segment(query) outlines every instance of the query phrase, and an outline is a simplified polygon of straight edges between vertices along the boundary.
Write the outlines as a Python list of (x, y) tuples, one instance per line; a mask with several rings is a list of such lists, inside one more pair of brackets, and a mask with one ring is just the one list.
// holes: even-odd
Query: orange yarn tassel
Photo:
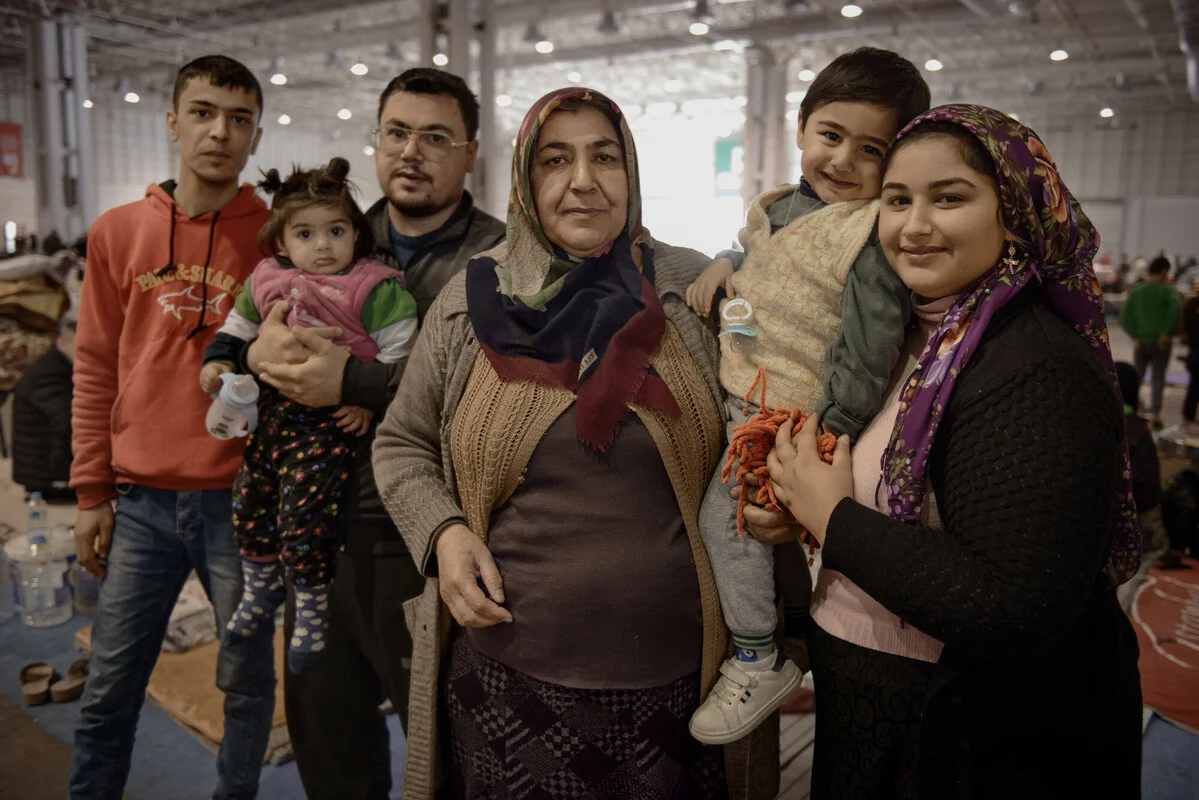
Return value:
[[(774, 447), (778, 430), (788, 420), (793, 422), (792, 437), (796, 435), (809, 417), (800, 409), (787, 410), (769, 408), (766, 404), (766, 372), (760, 367), (754, 381), (742, 399), (748, 404), (755, 389), (760, 386), (759, 410), (756, 415), (734, 428), (725, 464), (721, 472), (722, 481), (727, 484), (732, 476), (734, 463), (737, 463), (736, 478), (742, 489), (737, 508), (737, 526), (738, 538), (744, 539), (744, 507), (752, 488), (746, 477), (751, 474), (757, 478), (759, 484), (754, 502), (772, 512), (782, 511), (770, 481), (767, 460), (770, 450)], [(825, 463), (831, 464), (837, 440), (832, 433), (822, 433), (817, 438), (817, 452)], [(806, 545), (811, 566), (815, 550), (820, 546), (805, 528), (800, 535), (800, 542)], [(743, 413), (749, 413), (745, 407)]]

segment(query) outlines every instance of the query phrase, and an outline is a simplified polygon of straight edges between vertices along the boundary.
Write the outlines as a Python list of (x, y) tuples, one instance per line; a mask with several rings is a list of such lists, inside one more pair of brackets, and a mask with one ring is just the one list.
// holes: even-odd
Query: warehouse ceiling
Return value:
[[(604, 90), (635, 115), (724, 115), (734, 123), (745, 94), (746, 60), (762, 47), (789, 65), (789, 100), (797, 105), (810, 70), (818, 70), (838, 53), (865, 44), (895, 49), (925, 68), (936, 101), (972, 100), (1023, 113), (1045, 110), (1094, 117), (1106, 106), (1115, 112), (1101, 124), (1113, 124), (1145, 107), (1192, 103), (1186, 87), (1186, 65), (1170, 0), (857, 0), (858, 16), (840, 0), (719, 0), (672, 2), (657, 0), (497, 0), (497, 100), (501, 129), (513, 130), (524, 110), (545, 91), (574, 82)], [(31, 24), (48, 16), (66, 16), (88, 28), (93, 103), (119, 106), (126, 91), (137, 91), (145, 102), (167, 103), (175, 69), (188, 58), (219, 51), (243, 60), (260, 76), (267, 91), (267, 120), (285, 112), (295, 123), (359, 133), (372, 123), (379, 93), (390, 77), (419, 63), (422, 0), (212, 0), (182, 4), (176, 0), (0, 0), (0, 73), (10, 84), (24, 79), (26, 34)], [(277, 69), (287, 76), (286, 86), (274, 86), (267, 81)], [(552, 52), (538, 52), (538, 42), (552, 42)], [(350, 121), (336, 117), (343, 108), (352, 112)], [(364, 76), (350, 71), (364, 64)]]

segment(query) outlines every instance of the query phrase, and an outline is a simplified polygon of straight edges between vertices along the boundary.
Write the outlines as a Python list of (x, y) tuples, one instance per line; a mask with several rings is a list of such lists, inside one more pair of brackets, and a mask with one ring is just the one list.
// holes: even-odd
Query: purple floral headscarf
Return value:
[[(1112, 375), (1113, 388), (1116, 380), (1103, 309), (1103, 296), (1091, 264), (1099, 245), (1099, 235), (1061, 180), (1050, 154), (1033, 131), (1004, 114), (986, 107), (960, 104), (937, 107), (914, 120), (897, 136), (897, 142), (923, 122), (945, 122), (960, 126), (978, 138), (994, 161), (1004, 225), (1017, 246), (1014, 259), (1005, 252), (993, 269), (955, 301), (930, 339), (901, 394), (899, 415), (882, 463), (891, 517), (910, 522), (919, 521), (926, 491), (930, 450), (959, 375), (972, 357), (994, 315), (1034, 279), (1038, 281), (1045, 305), (1085, 339)], [(1107, 564), (1119, 583), (1129, 579), (1139, 568), (1141, 551), (1140, 534), (1131, 486), (1131, 473), (1125, 444), (1120, 495), (1120, 517)]]

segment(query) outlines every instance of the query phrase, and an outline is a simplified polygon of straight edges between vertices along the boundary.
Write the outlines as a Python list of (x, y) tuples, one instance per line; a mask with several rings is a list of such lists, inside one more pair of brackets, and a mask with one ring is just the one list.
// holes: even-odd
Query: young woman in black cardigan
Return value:
[(887, 159), (878, 232), (889, 260), (913, 294), (918, 317), (909, 337), (910, 358), (884, 409), (850, 454), (847, 441), (839, 442), (831, 467), (818, 460), (813, 422), (791, 439), (790, 424), (781, 429), (769, 471), (778, 498), (823, 546), (823, 567), (814, 598), (815, 628), (810, 640), (817, 708), (812, 798), (1136, 798), (1140, 791), (1140, 696), (1135, 633), (1116, 602), (1115, 587), (1135, 571), (1141, 555), (1122, 422), (1099, 290), (1091, 265), (1099, 237), (1061, 181), (1048, 153), (1033, 132), (999, 112), (973, 105), (935, 108), (900, 134)]

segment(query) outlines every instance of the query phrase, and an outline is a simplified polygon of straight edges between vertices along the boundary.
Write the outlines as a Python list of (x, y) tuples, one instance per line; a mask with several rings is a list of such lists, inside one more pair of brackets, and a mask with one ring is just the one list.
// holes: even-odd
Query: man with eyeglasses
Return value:
[[(392, 784), (388, 730), (378, 707), (388, 697), (406, 723), (411, 647), (401, 603), (422, 593), (424, 580), (379, 500), (369, 461), (373, 432), (361, 440), (358, 456), (358, 502), (351, 514), (345, 551), (340, 555), (332, 605), (328, 644), (321, 665), (303, 676), (285, 673), (285, 696), (288, 725), (303, 787), (311, 800), (386, 800)], [(505, 224), (474, 207), (464, 179), (476, 166), (479, 101), (460, 77), (435, 69), (410, 69), (391, 81), (381, 95), (375, 142), (376, 174), (385, 197), (366, 212), (376, 243), (373, 257), (400, 271), (422, 318), (444, 285), (477, 253), (491, 248), (505, 237)], [(246, 364), (290, 399), (313, 406), (343, 404), (367, 407), (381, 420), (405, 366), (355, 361), (311, 329), (292, 332), (282, 323), (282, 309), (275, 309), (261, 327), (259, 339), (247, 349)], [(286, 626), (290, 638), (295, 610), (289, 597)]]

